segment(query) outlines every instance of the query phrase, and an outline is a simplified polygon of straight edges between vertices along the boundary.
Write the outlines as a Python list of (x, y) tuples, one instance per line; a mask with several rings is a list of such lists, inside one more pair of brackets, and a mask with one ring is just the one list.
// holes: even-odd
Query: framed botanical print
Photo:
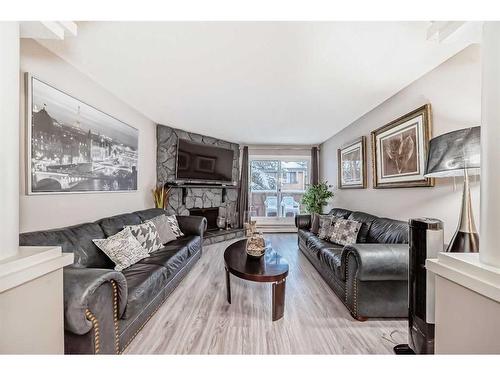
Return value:
[(338, 187), (341, 189), (356, 188), (366, 188), (366, 137), (363, 136), (338, 149), (337, 155), (338, 161)]
[(434, 179), (424, 177), (428, 147), (431, 136), (431, 107), (429, 103), (379, 128), (371, 133), (372, 142), (373, 188), (425, 187), (434, 186)]

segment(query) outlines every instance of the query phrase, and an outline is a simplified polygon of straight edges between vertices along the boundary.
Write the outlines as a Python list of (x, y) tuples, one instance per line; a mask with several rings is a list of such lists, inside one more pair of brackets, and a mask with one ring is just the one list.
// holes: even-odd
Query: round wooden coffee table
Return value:
[(226, 276), (227, 300), (231, 304), (230, 273), (242, 279), (258, 282), (272, 282), (272, 320), (274, 321), (283, 317), (285, 304), (285, 283), (289, 268), (287, 261), (283, 258), (268, 245), (265, 255), (259, 258), (254, 258), (247, 255), (246, 250), (246, 239), (235, 242), (227, 247), (224, 253)]

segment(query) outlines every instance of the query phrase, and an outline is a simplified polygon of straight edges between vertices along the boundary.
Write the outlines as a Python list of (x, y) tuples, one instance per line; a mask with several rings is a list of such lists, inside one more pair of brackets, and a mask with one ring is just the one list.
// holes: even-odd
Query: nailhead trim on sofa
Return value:
[(115, 281), (111, 280), (110, 282), (113, 290), (113, 318), (114, 322), (115, 340), (115, 353), (118, 354), (120, 353), (119, 342), (119, 332), (118, 305), (117, 286)]
[(94, 354), (98, 354), (100, 350), (100, 339), (99, 324), (97, 319), (93, 313), (88, 309), (86, 309), (85, 314), (86, 318), (92, 323), (94, 336)]
[(346, 280), (345, 287), (345, 295), (344, 297), (345, 305), (355, 319), (360, 319), (358, 312), (358, 301), (357, 297), (358, 289), (358, 278), (354, 276), (353, 291), (353, 311), (350, 307), (347, 298), (348, 293), (347, 292), (348, 285), (349, 279), (348, 277), (349, 273), (349, 255), (346, 259), (345, 280)]

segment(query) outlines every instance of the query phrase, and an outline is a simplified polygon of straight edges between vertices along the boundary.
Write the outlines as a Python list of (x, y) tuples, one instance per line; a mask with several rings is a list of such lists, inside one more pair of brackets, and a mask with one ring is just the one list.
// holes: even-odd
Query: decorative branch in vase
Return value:
[(159, 185), (152, 189), (152, 191), (155, 207), (155, 208), (159, 208), (166, 209), (167, 206), (171, 188), (167, 188), (166, 189), (164, 185)]

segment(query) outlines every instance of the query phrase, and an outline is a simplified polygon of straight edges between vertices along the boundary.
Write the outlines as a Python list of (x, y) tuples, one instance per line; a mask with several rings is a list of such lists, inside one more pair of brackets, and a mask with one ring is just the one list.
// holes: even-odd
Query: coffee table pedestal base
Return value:
[[(280, 319), (284, 316), (285, 300), (285, 293), (286, 279), (281, 280), (272, 284), (272, 320), (275, 321)], [(225, 268), (226, 278), (226, 284), (227, 302), (231, 305), (231, 297), (230, 276), (230, 272)]]
[(226, 283), (227, 301), (230, 305), (231, 303), (231, 297), (230, 280), (230, 272), (229, 272), (226, 267), (225, 271), (226, 275)]
[(285, 291), (286, 279), (282, 280), (272, 284), (272, 320), (274, 321), (278, 320), (282, 318), (284, 314), (285, 302)]

